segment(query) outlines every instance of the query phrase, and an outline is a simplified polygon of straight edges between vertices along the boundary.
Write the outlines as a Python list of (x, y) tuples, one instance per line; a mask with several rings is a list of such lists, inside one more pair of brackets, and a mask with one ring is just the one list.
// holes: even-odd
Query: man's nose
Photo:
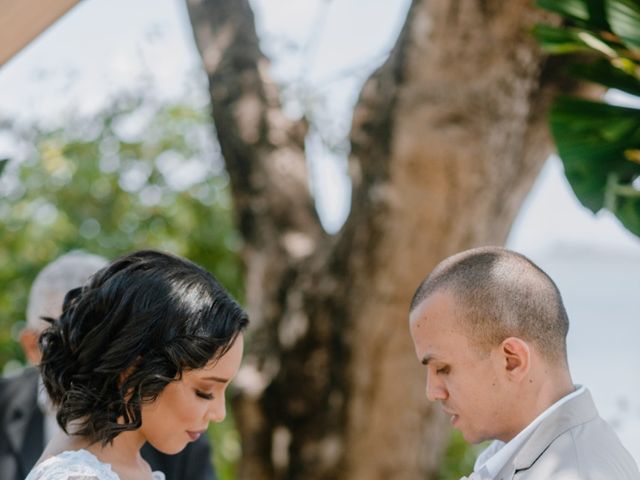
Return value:
[(441, 379), (440, 380), (436, 374), (427, 373), (426, 386), (426, 395), (429, 401), (447, 400), (448, 396), (448, 392), (444, 384)]

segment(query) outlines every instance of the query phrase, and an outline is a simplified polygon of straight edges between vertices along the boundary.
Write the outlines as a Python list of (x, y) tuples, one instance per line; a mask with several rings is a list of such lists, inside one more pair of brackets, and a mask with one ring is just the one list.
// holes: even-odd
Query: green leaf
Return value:
[(639, 236), (640, 236), (640, 191), (631, 184), (620, 183), (616, 174), (612, 172), (607, 182), (606, 203), (606, 208), (615, 214), (627, 229)]
[(543, 49), (553, 54), (567, 54), (581, 52), (588, 52), (593, 50), (589, 47), (579, 35), (583, 30), (571, 29), (564, 27), (555, 27), (543, 24), (539, 24), (534, 27), (533, 32)]
[(613, 32), (622, 39), (625, 44), (631, 49), (640, 50), (640, 2), (637, 0), (606, 0), (606, 13)]
[(640, 196), (634, 197), (617, 197), (614, 213), (627, 229), (636, 235), (640, 237)]
[(538, 8), (540, 8), (557, 13), (565, 17), (576, 20), (587, 21), (589, 20), (589, 10), (587, 1), (583, 0), (538, 0), (537, 3)]
[(602, 59), (590, 64), (577, 64), (573, 65), (569, 68), (569, 72), (575, 76), (600, 84), (606, 87), (620, 90), (632, 95), (640, 96), (640, 80), (636, 77), (615, 66), (607, 60)]
[(534, 27), (533, 31), (540, 43), (543, 49), (553, 54), (561, 54), (587, 52), (597, 53), (611, 59), (620, 59), (622, 49), (620, 44), (604, 39), (600, 32), (591, 31), (587, 29), (574, 27), (556, 27), (540, 24)]
[(537, 0), (537, 7), (540, 8), (558, 13), (563, 16), (570, 18), (587, 21), (589, 17), (587, 2), (583, 0), (566, 0), (562, 1), (550, 0)]
[(556, 13), (580, 25), (606, 30), (608, 29), (607, 21), (604, 12), (604, 0), (537, 0), (537, 7)]
[(630, 183), (640, 175), (640, 165), (628, 160), (625, 155), (626, 150), (640, 148), (640, 110), (569, 97), (559, 97), (553, 106), (550, 117), (551, 130), (557, 147), (558, 153), (563, 162), (566, 175), (576, 195), (583, 205), (595, 212), (604, 207), (609, 176), (613, 171), (621, 182)]

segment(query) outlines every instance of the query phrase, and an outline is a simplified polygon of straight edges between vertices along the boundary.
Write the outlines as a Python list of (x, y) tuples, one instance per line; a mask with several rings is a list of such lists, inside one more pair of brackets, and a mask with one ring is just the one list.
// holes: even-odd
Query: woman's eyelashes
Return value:
[(197, 396), (203, 399), (208, 400), (212, 400), (214, 397), (215, 396), (211, 393), (204, 392), (196, 389), (195, 391), (196, 395)]

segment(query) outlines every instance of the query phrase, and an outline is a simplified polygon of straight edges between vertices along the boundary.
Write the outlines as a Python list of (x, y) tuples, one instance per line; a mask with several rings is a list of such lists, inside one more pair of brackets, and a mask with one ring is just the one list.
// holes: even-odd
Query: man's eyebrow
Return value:
[(424, 356), (421, 362), (422, 364), (426, 366), (432, 359), (433, 361), (433, 356), (428, 354)]

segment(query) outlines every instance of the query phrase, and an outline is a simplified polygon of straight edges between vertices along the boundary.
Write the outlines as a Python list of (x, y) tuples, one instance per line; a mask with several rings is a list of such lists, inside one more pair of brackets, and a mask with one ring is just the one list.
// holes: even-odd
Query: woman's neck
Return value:
[(98, 442), (84, 448), (92, 453), (103, 462), (112, 464), (112, 466), (121, 465), (136, 465), (141, 459), (140, 450), (144, 444), (144, 440), (135, 430), (122, 433), (115, 437), (111, 443), (104, 446)]

